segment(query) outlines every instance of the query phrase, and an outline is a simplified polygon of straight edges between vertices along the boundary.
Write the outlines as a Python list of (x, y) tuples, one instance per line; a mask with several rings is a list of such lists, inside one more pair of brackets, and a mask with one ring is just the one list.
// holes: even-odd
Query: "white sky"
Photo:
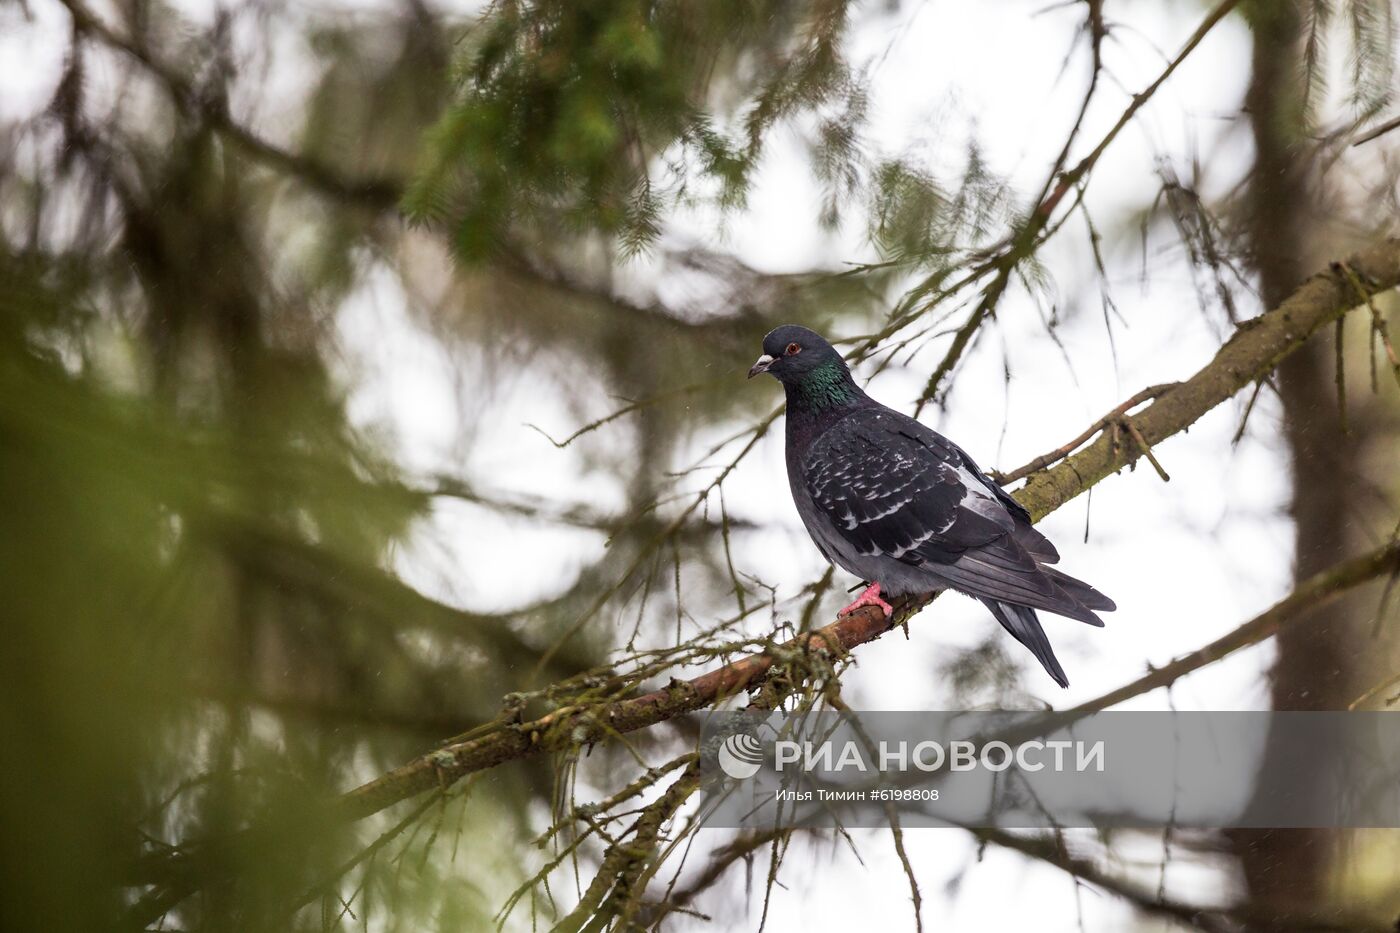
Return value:
[[(1066, 302), (1087, 294), (1086, 307), (1058, 332), (1075, 366), (1071, 376), (1028, 300), (1013, 295), (999, 312), (1005, 339), (989, 334), (959, 372), (950, 412), (924, 415), (987, 467), (1011, 468), (1068, 440), (1131, 393), (1150, 384), (1184, 378), (1208, 361), (1220, 343), (1220, 327), (1203, 316), (1185, 266), (1155, 258), (1148, 291), (1138, 286), (1138, 240), (1120, 220), (1155, 191), (1154, 158), (1165, 151), (1180, 168), (1196, 146), (1221, 188), (1240, 175), (1250, 154), (1243, 134), (1225, 137), (1244, 90), (1249, 38), (1236, 19), (1220, 25), (1111, 149), (1094, 174), (1089, 201), (1105, 237), (1117, 301), (1130, 326), (1117, 330), (1118, 366), (1113, 366), (1081, 232), (1072, 225), (1044, 256)], [(1083, 542), (1087, 498), (1064, 507), (1041, 526), (1063, 553), (1062, 567), (1112, 595), (1119, 607), (1101, 631), (1053, 617), (1045, 624), (1074, 686), (1058, 692), (1024, 651), (1028, 688), (1060, 706), (1087, 699), (1224, 633), (1283, 595), (1290, 577), (1291, 527), (1284, 514), (1288, 472), (1277, 440), (1277, 408), (1267, 393), (1259, 400), (1246, 441), (1231, 448), (1243, 400), (1223, 406), (1157, 451), (1173, 482), (1164, 485), (1148, 467), (1104, 481), (1093, 492), (1090, 540)], [(887, 154), (915, 153), (948, 170), (974, 131), (993, 170), (1010, 176), (1025, 199), (1037, 187), (1071, 120), (1088, 74), (1085, 55), (1060, 77), (1062, 60), (1081, 11), (1016, 0), (974, 3), (937, 0), (892, 15), (867, 4), (855, 35), (853, 57), (872, 66), (872, 141)], [(527, 377), (505, 382), (487, 412), (462, 397), (462, 366), (413, 325), (399, 284), (376, 274), (345, 308), (340, 330), (352, 354), (346, 368), (362, 381), (351, 410), (362, 423), (392, 427), (408, 466), (462, 472), (487, 487), (617, 504), (618, 489), (583, 468), (575, 451), (557, 451), (524, 422), (565, 434), (578, 424), (566, 400), (541, 393)], [(486, 611), (518, 605), (543, 589), (562, 589), (604, 546), (597, 534), (528, 525), (461, 504), (441, 507), (422, 542), (400, 560), (405, 578), (447, 601)], [(1078, 930), (1081, 907), (1088, 929), (1122, 928), (1132, 915), (1115, 900), (1076, 886), (1059, 872), (992, 850), (952, 888), (944, 888), (974, 855), (966, 837), (953, 831), (909, 831), (905, 838), (925, 895), (928, 928)], [(707, 214), (676, 217), (668, 235), (731, 252), (761, 270), (786, 271), (872, 258), (857, 229), (827, 235), (816, 225), (818, 198), (795, 142), (780, 135), (772, 145), (745, 212), (729, 219), (719, 240)], [(842, 845), (810, 860), (794, 854), (769, 910), (769, 931), (906, 927), (907, 884), (886, 833), (858, 832), (863, 865)], [(950, 646), (977, 644), (997, 623), (969, 600), (946, 599), (911, 624), (912, 640), (894, 635), (860, 649), (843, 691), (857, 709), (936, 709), (945, 695), (932, 674)], [(735, 562), (792, 596), (823, 569), (790, 504), (779, 432), (771, 432), (725, 488), (732, 513), (778, 520), (783, 530), (737, 537)], [(1103, 134), (1135, 92), (1151, 81), (1204, 14), (1199, 3), (1109, 3), (1108, 14), (1122, 21), (1105, 48), (1110, 75), (1072, 162)], [(56, 3), (32, 0), (35, 22), (21, 28), (13, 5), (0, 14), (0, 120), (31, 113), (48, 99), (68, 35)], [(1261, 672), (1271, 659), (1268, 647), (1245, 653), (1180, 682), (1169, 700), (1185, 709), (1262, 709)], [(913, 369), (886, 372), (870, 390), (885, 403), (909, 410), (942, 344), (918, 357)], [(761, 894), (746, 902), (738, 871), (716, 929), (756, 927)], [(1179, 894), (1206, 900), (1222, 891), (1220, 876), (1182, 864), (1169, 877)], [(277, 54), (275, 86), (296, 89), (306, 74), (293, 47)], [(276, 98), (255, 108), (265, 132), (278, 137)], [(627, 442), (626, 422), (598, 433), (596, 443)], [(1170, 698), (1160, 692), (1133, 701), (1139, 708), (1163, 708)], [(777, 402), (780, 390), (765, 379), (747, 387)], [(521, 565), (548, 569), (553, 578), (521, 580)], [(1002, 386), (1002, 344), (1012, 361), (1009, 394)], [(473, 443), (464, 445), (462, 423), (471, 422)], [(734, 360), (736, 379), (752, 360)], [(645, 280), (645, 262), (627, 274)]]

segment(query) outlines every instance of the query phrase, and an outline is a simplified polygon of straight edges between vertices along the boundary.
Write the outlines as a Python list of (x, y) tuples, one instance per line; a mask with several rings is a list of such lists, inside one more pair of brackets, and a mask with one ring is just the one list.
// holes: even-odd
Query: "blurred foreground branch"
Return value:
[(71, 14), (74, 34), (89, 37), (124, 54), (143, 67), (161, 83), (177, 105), (188, 114), (200, 116), (216, 131), (247, 153), (279, 171), (299, 177), (311, 187), (323, 193), (377, 210), (392, 207), (401, 195), (401, 185), (394, 180), (381, 178), (351, 179), (344, 177), (336, 168), (304, 154), (292, 152), (260, 136), (232, 119), (225, 103), (205, 93), (182, 72), (163, 61), (145, 44), (124, 36), (109, 26), (81, 0), (58, 0)]

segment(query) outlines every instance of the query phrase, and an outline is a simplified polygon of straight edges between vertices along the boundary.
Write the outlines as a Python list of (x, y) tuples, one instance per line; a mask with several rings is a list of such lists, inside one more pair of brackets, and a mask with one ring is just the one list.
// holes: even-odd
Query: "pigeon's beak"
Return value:
[(775, 357), (766, 354), (760, 356), (748, 372), (747, 378), (752, 378), (757, 375), (767, 372), (776, 361)]

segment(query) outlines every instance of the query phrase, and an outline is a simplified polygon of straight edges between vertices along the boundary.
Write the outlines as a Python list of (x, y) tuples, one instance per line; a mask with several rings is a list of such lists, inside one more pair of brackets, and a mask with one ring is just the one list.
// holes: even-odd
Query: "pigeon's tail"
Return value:
[(1064, 592), (1075, 602), (1088, 610), (1113, 611), (1117, 608), (1115, 602), (1090, 585), (1058, 570), (1041, 564), (1038, 568), (1053, 580), (1057, 588)]
[(1002, 602), (987, 598), (980, 599), (1005, 629), (1032, 652), (1052, 678), (1062, 687), (1067, 687), (1069, 682), (1037, 617), (1035, 610), (1025, 606)]

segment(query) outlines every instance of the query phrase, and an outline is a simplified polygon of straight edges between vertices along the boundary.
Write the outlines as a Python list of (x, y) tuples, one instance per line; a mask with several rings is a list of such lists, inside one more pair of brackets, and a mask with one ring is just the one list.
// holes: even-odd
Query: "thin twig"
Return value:
[(1347, 708), (1349, 712), (1355, 710), (1388, 688), (1400, 683), (1400, 674), (1396, 674), (1369, 689), (1350, 703)]
[(1138, 446), (1141, 453), (1145, 456), (1164, 482), (1170, 482), (1171, 478), (1157, 459), (1151, 447), (1143, 437), (1133, 420), (1128, 415), (1124, 415), (1118, 420), (1127, 430), (1132, 438)]
[(1375, 128), (1353, 142), (1351, 146), (1355, 147), (1371, 141), (1379, 137), (1400, 127), (1400, 115)]
[(1086, 714), (1103, 710), (1150, 691), (1171, 685), (1181, 678), (1240, 650), (1259, 643), (1276, 634), (1280, 627), (1310, 610), (1329, 603), (1349, 590), (1400, 569), (1400, 543), (1391, 542), (1360, 557), (1339, 564), (1303, 581), (1286, 597), (1264, 612), (1221, 637), (1131, 682), (1072, 708), (1070, 714)]
[[(1067, 148), (1061, 153), (1033, 208), (1020, 228), (991, 249), (993, 253), (977, 263), (972, 270), (952, 285), (941, 288), (932, 298), (920, 302), (918, 308), (894, 315), (880, 331), (867, 337), (856, 351), (857, 358), (862, 357), (885, 339), (912, 322), (925, 310), (992, 272), (998, 277), (984, 289), (982, 301), (958, 331), (955, 340), (929, 380), (918, 400), (918, 411), (936, 395), (942, 379), (952, 370), (980, 327), (991, 315), (1001, 294), (1010, 282), (1011, 274), (1024, 258), (1032, 254), (1059, 229), (1059, 225), (1051, 226), (1051, 217), (1070, 190), (1079, 190), (1076, 202), (1083, 197), (1082, 184), (1101, 157), (1135, 116), (1197, 47), (1209, 32), (1239, 4), (1240, 0), (1223, 0), (1202, 21), (1177, 54), (1153, 82), (1134, 96), (1116, 122), (1088, 155), (1068, 171), (1061, 171)], [(1099, 22), (1094, 28), (1097, 52)]]
[(1231, 441), (1232, 446), (1239, 444), (1244, 436), (1248, 422), (1261, 391), (1268, 381), (1266, 377), (1256, 381), (1254, 390), (1251, 394), (1242, 416), (1237, 430)]
[(1336, 265), (1342, 271), (1357, 294), (1367, 306), (1372, 315), (1372, 333), (1379, 336), (1396, 380), (1400, 385), (1400, 358), (1391, 341), (1387, 324), (1384, 316), (1375, 302), (1373, 293), (1364, 286), (1361, 279), (1351, 265), (1344, 261)]
[(1147, 401), (1155, 399), (1180, 384), (1166, 383), (1148, 387), (1137, 393), (1095, 422), (1079, 436), (1062, 447), (1036, 458), (1023, 466), (1004, 474), (994, 471), (989, 474), (999, 485), (1006, 485), (1066, 458), (1101, 431), (1127, 414), (1130, 410)]
[(1338, 404), (1340, 432), (1344, 435), (1350, 434), (1347, 403), (1344, 358), (1344, 326), (1345, 316), (1338, 318), (1335, 325), (1334, 345), (1335, 349), (1334, 360), (1334, 375)]
[(632, 885), (638, 882), (641, 871), (657, 846), (662, 829), (700, 784), (699, 766), (692, 762), (663, 795), (646, 808), (625, 837), (625, 842), (610, 846), (596, 875), (578, 906), (554, 926), (553, 933), (579, 933), (594, 915), (616, 915), (618, 905), (614, 904), (619, 894), (627, 895), (632, 892)]

